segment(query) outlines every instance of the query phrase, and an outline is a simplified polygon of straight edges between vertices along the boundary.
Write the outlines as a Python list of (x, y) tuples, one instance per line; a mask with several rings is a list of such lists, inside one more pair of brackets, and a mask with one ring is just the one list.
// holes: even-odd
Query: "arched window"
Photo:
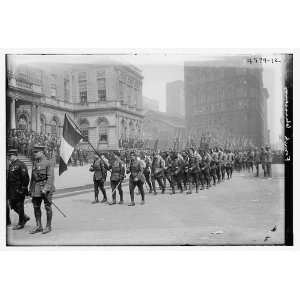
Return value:
[(50, 126), (51, 124), (51, 134), (56, 135), (58, 135), (59, 131), (58, 132), (59, 128), (59, 123), (56, 117), (55, 116), (52, 120)]
[(80, 129), (83, 136), (83, 141), (86, 142), (89, 140), (89, 123), (87, 119), (84, 119), (80, 121)]
[(40, 119), (40, 132), (43, 134), (45, 134), (46, 128), (46, 121), (44, 116), (41, 116)]
[(18, 124), (18, 129), (25, 130), (28, 128), (28, 122), (27, 117), (23, 114), (19, 117)]
[(107, 144), (108, 142), (108, 124), (109, 126), (107, 119), (103, 118), (100, 118), (98, 121), (98, 125), (99, 143), (102, 144)]

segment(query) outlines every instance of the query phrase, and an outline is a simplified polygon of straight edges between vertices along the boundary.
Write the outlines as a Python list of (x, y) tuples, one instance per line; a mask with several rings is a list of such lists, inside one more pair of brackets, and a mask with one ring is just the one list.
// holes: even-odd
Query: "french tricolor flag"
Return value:
[(60, 175), (65, 171), (67, 170), (67, 165), (70, 158), (74, 149), (83, 137), (80, 131), (75, 124), (67, 114), (65, 114), (64, 120), (63, 133), (61, 141), (60, 150), (59, 174)]

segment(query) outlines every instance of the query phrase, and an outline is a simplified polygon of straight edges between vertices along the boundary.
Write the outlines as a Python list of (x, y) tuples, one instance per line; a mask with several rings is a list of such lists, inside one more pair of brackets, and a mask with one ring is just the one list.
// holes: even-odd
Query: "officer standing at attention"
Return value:
[(94, 172), (93, 178), (94, 184), (94, 188), (95, 200), (91, 203), (94, 204), (99, 203), (98, 194), (99, 196), (99, 189), (100, 189), (103, 195), (103, 199), (102, 199), (101, 203), (105, 203), (107, 202), (107, 198), (106, 191), (104, 187), (105, 181), (106, 181), (108, 165), (108, 161), (104, 158), (104, 155), (101, 155), (101, 159), (98, 155), (95, 155), (94, 161), (89, 170), (90, 172)]
[(142, 200), (141, 202), (142, 206), (145, 202), (145, 196), (143, 187), (145, 180), (145, 178), (143, 172), (143, 162), (137, 158), (136, 154), (133, 150), (130, 154), (130, 161), (128, 169), (128, 170), (125, 172), (130, 173), (129, 182), (129, 187), (131, 202), (128, 206), (133, 206), (135, 205), (134, 198), (134, 190), (136, 186), (138, 187)]
[(111, 184), (111, 188), (113, 192), (112, 195), (112, 199), (113, 201), (108, 204), (112, 205), (116, 204), (116, 189), (117, 187), (119, 193), (120, 199), (119, 204), (123, 204), (123, 198), (122, 181), (124, 180), (125, 176), (125, 169), (124, 164), (121, 160), (120, 157), (120, 153), (116, 151), (113, 155), (113, 160), (111, 164), (108, 168), (111, 172), (110, 180)]
[[(9, 149), (8, 152), (8, 158), (9, 162), (7, 176), (7, 198), (11, 208), (18, 214), (19, 218), (18, 225), (14, 226), (12, 230), (18, 230), (23, 228), (26, 223), (30, 219), (24, 212), (24, 204), (25, 196), (28, 195), (29, 174), (26, 166), (23, 162), (18, 159), (17, 154), (17, 149)], [(9, 207), (7, 213), (7, 223), (10, 224), (9, 211)]]
[[(44, 152), (45, 148), (44, 146), (36, 145), (33, 150), (34, 158), (35, 160), (33, 164), (31, 179), (30, 184), (30, 192), (34, 209), (34, 213), (36, 221), (36, 227), (29, 233), (34, 234), (40, 232), (44, 234), (48, 233), (52, 230), (51, 226), (52, 220), (52, 197), (55, 190), (54, 183), (54, 168), (50, 161), (46, 158)], [(44, 201), (47, 219), (46, 227), (43, 231), (41, 220), (42, 213), (41, 212), (41, 204), (43, 200)]]

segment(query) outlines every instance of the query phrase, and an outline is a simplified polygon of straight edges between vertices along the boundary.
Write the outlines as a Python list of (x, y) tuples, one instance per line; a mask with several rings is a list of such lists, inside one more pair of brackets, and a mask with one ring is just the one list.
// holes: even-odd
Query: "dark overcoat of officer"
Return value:
[[(44, 153), (45, 147), (40, 145), (36, 145), (33, 149), (34, 159), (30, 184), (29, 192), (31, 196), (34, 209), (34, 213), (36, 221), (36, 227), (29, 233), (34, 234), (39, 232), (48, 233), (52, 230), (52, 198), (55, 191), (54, 180), (54, 168), (53, 164), (46, 158)], [(46, 212), (47, 221), (45, 229), (43, 230), (41, 219), (42, 214), (41, 211), (41, 204), (43, 201)]]
[(104, 155), (101, 155), (101, 159), (100, 157), (96, 155), (94, 161), (89, 170), (90, 172), (94, 172), (93, 178), (95, 199), (92, 203), (95, 204), (95, 203), (99, 203), (98, 194), (99, 196), (99, 189), (100, 189), (103, 195), (103, 199), (102, 199), (101, 203), (103, 203), (107, 202), (107, 198), (106, 191), (104, 187), (105, 181), (106, 181), (108, 165), (108, 161), (105, 159)]
[(24, 204), (25, 196), (28, 195), (29, 174), (26, 166), (23, 162), (18, 159), (17, 154), (17, 149), (9, 149), (8, 152), (8, 161), (9, 161), (7, 173), (7, 223), (10, 224), (9, 208), (8, 205), (9, 204), (11, 208), (17, 213), (19, 217), (19, 221), (17, 225), (12, 228), (15, 230), (22, 229), (29, 218), (24, 212)]

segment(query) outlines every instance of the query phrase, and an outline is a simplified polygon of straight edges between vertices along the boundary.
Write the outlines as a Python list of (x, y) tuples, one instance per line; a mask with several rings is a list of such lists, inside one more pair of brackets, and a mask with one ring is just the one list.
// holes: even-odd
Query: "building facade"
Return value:
[(153, 111), (159, 111), (159, 104), (157, 100), (149, 98), (144, 96), (143, 99), (143, 107), (144, 111), (152, 110)]
[(262, 69), (257, 67), (250, 67), (238, 61), (216, 61), (208, 63), (185, 63), (184, 72), (185, 86), (186, 120), (187, 132), (198, 135), (202, 132), (222, 132), (222, 134), (236, 138), (247, 138), (253, 145), (260, 146), (265, 144), (267, 137), (267, 95), (266, 91), (263, 87), (262, 74)]
[(175, 141), (179, 141), (179, 148), (184, 148), (186, 142), (185, 127), (185, 122), (184, 118), (172, 116), (164, 112), (158, 112), (149, 110), (145, 114), (143, 126), (143, 139), (147, 142), (148, 140), (148, 148), (153, 148), (155, 142), (158, 138), (158, 148), (161, 150), (166, 150), (173, 147)]
[(7, 70), (7, 128), (27, 129), (39, 132), (61, 135), (65, 113), (69, 114), (80, 127), (85, 137), (82, 147), (89, 145), (84, 141), (88, 139), (94, 147), (100, 150), (115, 149), (119, 147), (120, 138), (140, 138), (142, 131), (143, 110), (142, 87), (143, 77), (140, 70), (133, 66), (115, 63), (99, 65), (77, 64), (53, 64), (49, 65), (41, 64), (37, 67), (33, 65), (16, 65), (8, 59)]
[(171, 115), (183, 117), (185, 116), (185, 108), (184, 87), (184, 82), (180, 80), (177, 81), (166, 83), (166, 100), (167, 106), (166, 110), (169, 115)]

